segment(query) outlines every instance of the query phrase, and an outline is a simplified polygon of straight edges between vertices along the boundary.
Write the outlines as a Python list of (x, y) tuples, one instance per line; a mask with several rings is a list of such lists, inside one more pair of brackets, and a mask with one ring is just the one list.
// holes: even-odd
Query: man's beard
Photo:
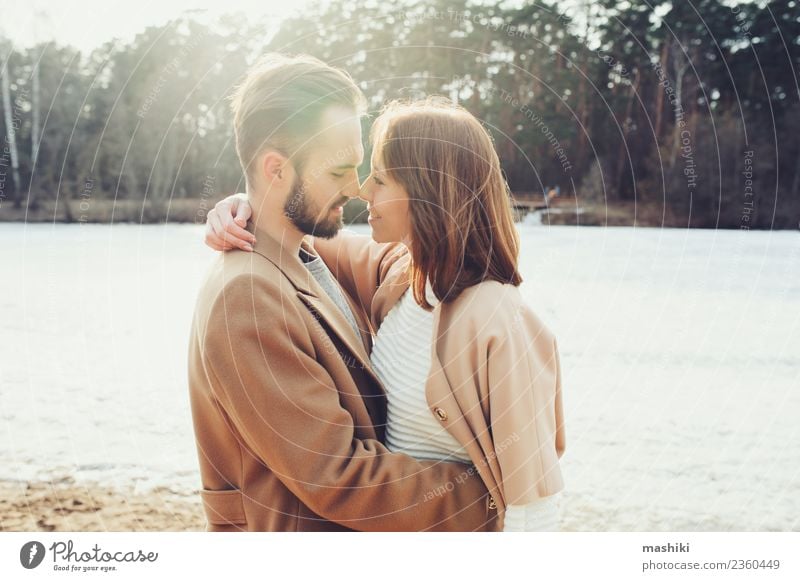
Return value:
[(321, 210), (307, 198), (305, 181), (298, 175), (284, 206), (284, 213), (297, 228), (305, 234), (325, 239), (329, 239), (335, 237), (343, 226), (342, 216), (317, 220)]

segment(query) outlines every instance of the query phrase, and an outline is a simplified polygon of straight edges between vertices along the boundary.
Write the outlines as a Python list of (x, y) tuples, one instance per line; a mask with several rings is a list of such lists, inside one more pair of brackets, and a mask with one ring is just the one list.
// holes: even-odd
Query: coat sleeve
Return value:
[(488, 340), (486, 357), (490, 418), (495, 449), (502, 476), (505, 505), (524, 505), (558, 492), (564, 486), (559, 464), (565, 445), (559, 354), (554, 336), (515, 292), (505, 304), (514, 306), (504, 311), (497, 329), (503, 329)]
[(371, 237), (343, 230), (336, 237), (329, 239), (313, 238), (314, 248), (327, 265), (341, 286), (353, 297), (358, 300), (360, 307), (367, 313), (371, 312), (372, 300), (378, 287), (385, 278), (391, 266), (409, 253), (402, 243), (376, 243)]
[(317, 361), (310, 333), (303, 320), (306, 313), (286, 302), (272, 282), (241, 276), (227, 282), (225, 290), (212, 306), (201, 354), (212, 382), (212, 390), (246, 448), (265, 465), (306, 505), (320, 517), (363, 531), (482, 530), (487, 520), (487, 490), (478, 477), (464, 477), (464, 464), (444, 462), (420, 462), (407, 455), (392, 454), (379, 441), (356, 439), (352, 416), (340, 405), (339, 393), (326, 369)]

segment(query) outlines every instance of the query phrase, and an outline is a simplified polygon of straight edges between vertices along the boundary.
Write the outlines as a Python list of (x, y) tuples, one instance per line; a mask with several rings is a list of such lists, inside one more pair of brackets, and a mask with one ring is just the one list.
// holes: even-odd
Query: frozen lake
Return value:
[[(558, 336), (563, 368), (567, 447), (562, 465), (566, 486), (564, 528), (574, 530), (800, 530), (800, 235), (796, 232), (757, 232), (663, 229), (545, 227), (522, 224), (524, 296)], [(50, 225), (0, 224), (0, 479), (44, 479), (66, 475), (110, 485), (169, 486), (178, 491), (194, 490), (200, 484), (185, 381), (188, 332), (197, 288), (213, 255), (202, 243), (202, 227), (187, 225)]]

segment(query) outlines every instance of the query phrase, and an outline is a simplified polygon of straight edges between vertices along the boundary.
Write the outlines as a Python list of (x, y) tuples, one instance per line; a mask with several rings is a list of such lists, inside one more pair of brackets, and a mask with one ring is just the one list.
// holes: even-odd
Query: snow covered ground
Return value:
[[(660, 229), (548, 227), (521, 223), (523, 291), (531, 306), (558, 336), (563, 368), (567, 449), (561, 463), (565, 480), (564, 529), (573, 530), (800, 530), (800, 235), (796, 232), (760, 232)], [(110, 485), (136, 484), (142, 490), (165, 484), (179, 491), (195, 490), (200, 484), (185, 381), (188, 333), (196, 291), (214, 254), (201, 244), (202, 228), (189, 225), (49, 225), (1, 224), (0, 239), (0, 479), (45, 479), (67, 475)]]

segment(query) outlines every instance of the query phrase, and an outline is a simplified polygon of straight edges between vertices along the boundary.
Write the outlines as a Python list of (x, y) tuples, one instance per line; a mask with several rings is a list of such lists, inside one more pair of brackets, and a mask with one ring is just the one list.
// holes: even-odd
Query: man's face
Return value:
[(318, 132), (310, 138), (311, 147), (306, 159), (300, 168), (284, 206), (284, 213), (301, 232), (323, 238), (333, 238), (343, 226), (343, 207), (349, 199), (358, 195), (359, 189), (357, 169), (363, 160), (364, 153), (362, 144), (360, 118), (352, 109), (333, 105), (322, 114)]

